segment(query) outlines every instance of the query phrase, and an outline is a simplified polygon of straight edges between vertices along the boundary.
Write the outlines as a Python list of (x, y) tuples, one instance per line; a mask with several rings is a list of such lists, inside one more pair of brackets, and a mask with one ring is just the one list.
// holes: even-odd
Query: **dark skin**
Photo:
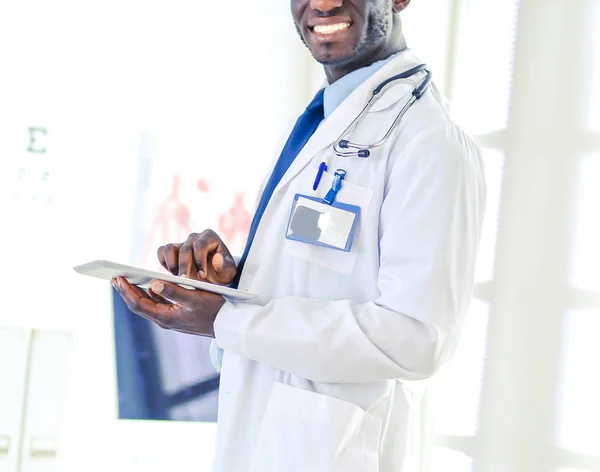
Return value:
[[(333, 83), (349, 73), (383, 59), (406, 48), (399, 14), (408, 6), (411, 0), (291, 0), (291, 10), (297, 31), (315, 59), (323, 65), (329, 84)], [(164, 328), (190, 334), (214, 337), (214, 321), (225, 300), (222, 296), (201, 290), (190, 290), (165, 281), (155, 281), (148, 291), (130, 284), (121, 276), (111, 282), (132, 311)], [(232, 282), (237, 273), (234, 260), (221, 238), (212, 229), (199, 233), (192, 233), (184, 243), (167, 244), (158, 249), (157, 256), (162, 266), (172, 274), (220, 285), (227, 285)]]
[[(130, 310), (154, 322), (162, 328), (214, 338), (214, 330), (213, 326), (216, 315), (226, 301), (222, 296), (201, 290), (189, 290), (172, 283), (164, 281), (155, 281), (147, 292), (137, 286), (129, 284), (125, 278), (119, 277), (112, 281), (114, 287), (120, 294)], [(227, 247), (214, 231), (207, 230), (199, 234), (195, 233), (190, 234), (185, 242), (176, 244), (168, 244), (158, 249), (157, 256), (162, 266), (172, 274), (220, 285), (227, 285), (233, 280), (237, 272), (234, 260)]]
[[(411, 0), (291, 0), (291, 10), (297, 31), (315, 59), (324, 66), (325, 74), (330, 84), (353, 71), (384, 59), (406, 48), (406, 46), (399, 14), (409, 6)], [(343, 29), (332, 34), (319, 33), (314, 26), (323, 26), (342, 25)]]

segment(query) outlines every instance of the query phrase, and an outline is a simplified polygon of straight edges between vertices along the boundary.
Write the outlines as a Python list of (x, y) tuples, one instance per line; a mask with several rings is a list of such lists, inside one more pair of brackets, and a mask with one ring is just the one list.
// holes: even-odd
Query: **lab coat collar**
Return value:
[[(363, 86), (358, 88), (357, 92), (361, 94), (363, 108), (371, 97), (374, 89), (381, 83), (392, 76), (400, 74), (414, 68), (422, 63), (412, 49), (406, 49), (390, 62), (385, 65), (368, 80)], [(400, 87), (407, 90), (412, 90), (414, 79), (403, 79), (398, 81), (383, 93), (386, 95), (389, 90), (393, 88)], [(375, 105), (372, 110), (375, 111)]]
[[(361, 111), (371, 96), (374, 89), (382, 82), (388, 78), (413, 68), (421, 63), (411, 49), (407, 49), (401, 53), (364, 82), (345, 100), (339, 105), (329, 118), (323, 121), (293, 162), (276, 187), (275, 193), (280, 192), (287, 183), (309, 164), (315, 155), (333, 144)], [(412, 83), (403, 83), (389, 88), (395, 91), (389, 95), (394, 103), (412, 89)], [(373, 107), (373, 111), (389, 106), (383, 96), (378, 102), (378, 108)]]
[(327, 84), (324, 93), (324, 112), (325, 118), (328, 118), (337, 107), (356, 89), (366, 80), (391, 61), (402, 52), (398, 52), (383, 60), (377, 61), (370, 65), (356, 70), (342, 77), (332, 84)]
[[(353, 95), (357, 95), (361, 97), (363, 108), (371, 97), (373, 91), (380, 83), (393, 76), (409, 70), (423, 63), (412, 49), (408, 48), (399, 53), (395, 54), (393, 59), (387, 61), (380, 69), (376, 71), (360, 85), (355, 90), (342, 105), (350, 99)], [(397, 85), (404, 84), (405, 86), (410, 84), (412, 89), (412, 81), (408, 79), (399, 81)], [(326, 88), (329, 84), (326, 78), (318, 89)]]

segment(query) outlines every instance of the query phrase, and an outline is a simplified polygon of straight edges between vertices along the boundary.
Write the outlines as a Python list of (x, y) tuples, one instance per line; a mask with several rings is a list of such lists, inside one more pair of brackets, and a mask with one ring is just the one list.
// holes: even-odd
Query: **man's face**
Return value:
[(307, 46), (316, 60), (325, 66), (341, 66), (354, 63), (361, 63), (379, 49), (384, 48), (391, 36), (393, 20), (392, 0), (291, 0), (292, 15), (301, 38)]

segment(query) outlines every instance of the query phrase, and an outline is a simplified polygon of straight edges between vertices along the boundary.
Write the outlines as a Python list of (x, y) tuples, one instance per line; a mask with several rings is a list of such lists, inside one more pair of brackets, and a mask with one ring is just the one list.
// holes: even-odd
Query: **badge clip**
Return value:
[(342, 169), (339, 169), (335, 171), (332, 187), (326, 195), (322, 201), (330, 206), (334, 201), (338, 193), (342, 186), (342, 182), (346, 175), (346, 171)]

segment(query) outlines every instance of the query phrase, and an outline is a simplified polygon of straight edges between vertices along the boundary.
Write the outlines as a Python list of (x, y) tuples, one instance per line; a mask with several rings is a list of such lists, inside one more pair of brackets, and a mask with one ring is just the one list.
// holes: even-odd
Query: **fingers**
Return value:
[(179, 256), (178, 275), (194, 279), (203, 278), (199, 276), (195, 263), (193, 243), (200, 236), (194, 232), (188, 236), (188, 237), (179, 250)]
[(133, 312), (158, 324), (162, 327), (168, 328), (173, 318), (175, 305), (168, 303), (159, 303), (151, 298), (147, 293), (138, 287), (129, 284), (124, 277), (119, 277), (113, 280), (113, 285), (118, 291), (130, 310)]
[(179, 274), (179, 250), (183, 244), (167, 244), (164, 248), (164, 255), (166, 267), (172, 274), (177, 275)]
[(222, 243), (220, 237), (212, 230), (205, 230), (193, 241), (193, 253), (195, 265), (198, 271), (198, 275), (202, 279), (208, 278), (210, 270), (208, 263), (209, 254), (216, 251)]
[(138, 296), (142, 297), (146, 297), (146, 295), (148, 295), (146, 291), (139, 287), (138, 286), (129, 284), (131, 288)]
[[(131, 289), (135, 292), (142, 298), (147, 298), (148, 296), (157, 303), (167, 305), (172, 305), (174, 304), (170, 301), (152, 291), (152, 289), (144, 290), (139, 287), (135, 285), (130, 285)], [(155, 320), (143, 314), (140, 315), (152, 321), (156, 321)], [(165, 327), (164, 324), (160, 326)]]
[(159, 248), (157, 252), (158, 259), (162, 266), (174, 275), (182, 276), (194, 279), (204, 280), (215, 284), (224, 285), (229, 283), (235, 278), (237, 271), (235, 262), (228, 249), (216, 232), (209, 229), (199, 234), (191, 233), (183, 244), (168, 244)]
[(179, 251), (183, 244), (167, 244), (167, 245), (159, 247), (157, 254), (160, 263), (163, 267), (174, 275), (179, 275)]
[(219, 253), (215, 254), (212, 258), (212, 266), (215, 272), (216, 277), (217, 281), (212, 281), (213, 283), (228, 284), (235, 278), (237, 271), (236, 265), (234, 260), (227, 249), (226, 254)]
[(150, 297), (151, 298), (158, 303), (162, 303), (167, 304), (173, 303), (156, 293), (155, 293), (151, 288), (147, 290), (147, 293)]
[(154, 282), (151, 290), (147, 293), (143, 290), (128, 283), (125, 278), (119, 277), (113, 280), (113, 285), (118, 291), (130, 310), (166, 329), (204, 336), (214, 337), (214, 322), (219, 311), (225, 303), (225, 299), (219, 295), (199, 290), (188, 290), (178, 285), (158, 280)]
[(224, 259), (222, 254), (217, 253), (213, 256), (212, 261), (212, 265), (214, 269), (218, 272), (222, 270), (224, 265)]
[(199, 301), (201, 291), (187, 289), (175, 284), (163, 281), (154, 281), (151, 290), (156, 294), (164, 299), (170, 300), (185, 307), (190, 307), (198, 304), (198, 299)]
[(150, 287), (147, 291), (135, 285), (129, 284), (130, 288), (141, 298), (148, 296), (152, 299), (158, 303), (166, 304), (171, 305), (173, 303), (168, 300), (154, 292)]
[(157, 251), (157, 258), (162, 267), (168, 270), (164, 256), (164, 246), (160, 246)]

